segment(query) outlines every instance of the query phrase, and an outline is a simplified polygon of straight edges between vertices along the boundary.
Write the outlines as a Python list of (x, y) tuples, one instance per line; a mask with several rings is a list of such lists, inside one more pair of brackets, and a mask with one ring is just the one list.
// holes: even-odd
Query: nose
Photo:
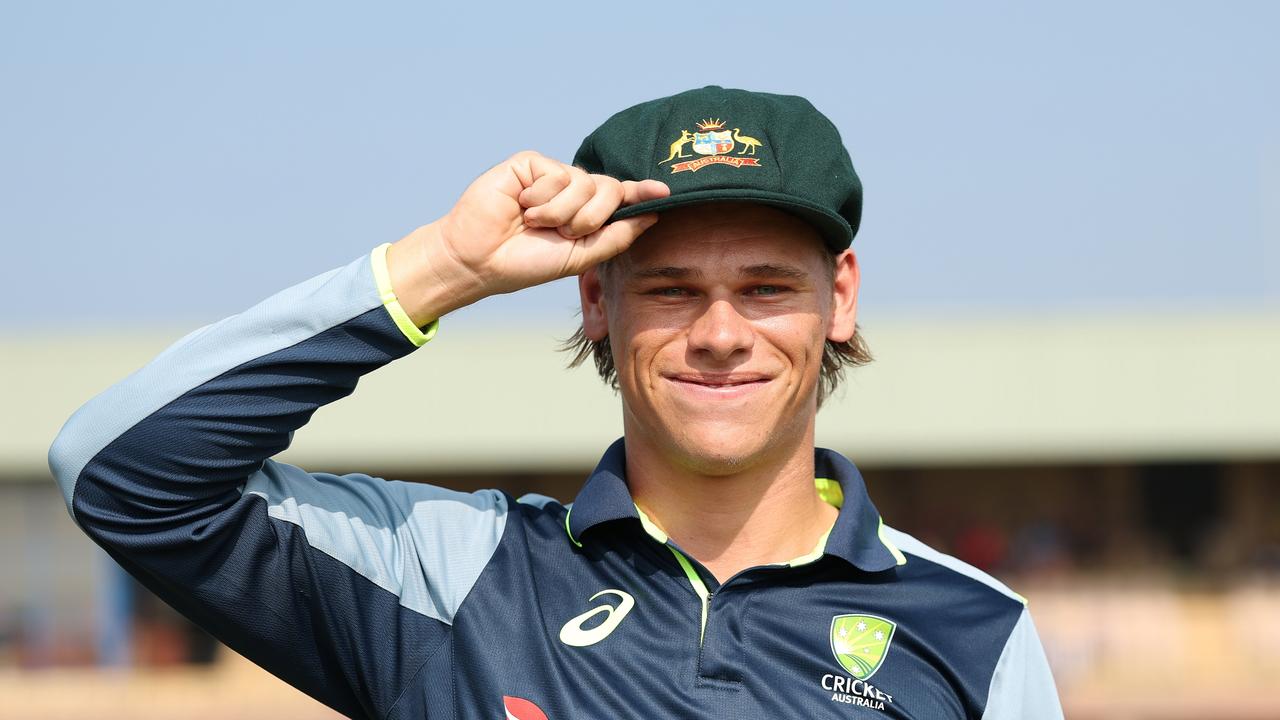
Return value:
[(708, 305), (703, 313), (695, 319), (689, 330), (688, 343), (690, 349), (700, 353), (704, 353), (719, 361), (724, 361), (733, 357), (736, 353), (750, 351), (754, 342), (754, 331), (748, 319), (744, 318), (733, 304), (726, 300), (715, 300)]

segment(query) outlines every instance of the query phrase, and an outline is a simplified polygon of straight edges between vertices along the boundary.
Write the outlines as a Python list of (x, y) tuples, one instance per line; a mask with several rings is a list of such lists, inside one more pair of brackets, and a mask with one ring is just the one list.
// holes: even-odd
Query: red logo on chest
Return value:
[(547, 716), (537, 705), (530, 701), (522, 698), (507, 696), (502, 696), (507, 720), (548, 720)]

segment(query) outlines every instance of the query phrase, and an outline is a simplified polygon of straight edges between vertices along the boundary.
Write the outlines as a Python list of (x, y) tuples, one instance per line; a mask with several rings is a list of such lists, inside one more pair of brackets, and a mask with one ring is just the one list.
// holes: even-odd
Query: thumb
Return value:
[(583, 238), (580, 242), (581, 253), (575, 258), (577, 267), (573, 269), (573, 274), (579, 274), (596, 265), (625, 251), (643, 233), (659, 221), (658, 213), (647, 213), (607, 224), (598, 230)]

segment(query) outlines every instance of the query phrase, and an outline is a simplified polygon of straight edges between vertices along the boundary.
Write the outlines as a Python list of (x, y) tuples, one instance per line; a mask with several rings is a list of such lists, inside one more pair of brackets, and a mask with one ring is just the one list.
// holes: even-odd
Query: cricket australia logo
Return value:
[[(758, 139), (742, 134), (739, 128), (727, 129), (727, 122), (718, 118), (702, 120), (696, 124), (697, 132), (690, 133), (687, 129), (682, 129), (680, 136), (670, 144), (668, 157), (657, 164), (662, 165), (677, 159), (689, 157), (693, 159), (671, 165), (671, 174), (687, 171), (694, 172), (709, 165), (717, 164), (735, 167), (760, 167), (760, 162), (755, 156), (758, 148), (763, 147), (763, 143)], [(693, 156), (685, 148), (692, 144)]]
[(897, 623), (877, 616), (861, 614), (834, 615), (830, 626), (829, 641), (833, 657), (846, 674), (824, 674), (821, 679), (821, 687), (832, 694), (832, 701), (880, 710), (893, 702), (893, 697), (872, 685), (868, 680), (881, 666), (890, 648)]
[(840, 615), (833, 617), (830, 636), (832, 651), (838, 663), (854, 677), (863, 680), (869, 679), (879, 668), (890, 646), (896, 626), (893, 622), (878, 617), (866, 615)]

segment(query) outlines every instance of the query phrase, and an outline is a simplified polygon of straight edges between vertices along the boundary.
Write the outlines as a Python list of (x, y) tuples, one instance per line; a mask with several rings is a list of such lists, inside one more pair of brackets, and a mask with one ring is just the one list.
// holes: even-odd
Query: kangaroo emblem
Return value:
[(686, 130), (682, 130), (680, 138), (670, 144), (670, 154), (667, 159), (658, 163), (660, 165), (679, 157), (680, 158), (687, 157), (684, 151), (684, 146), (693, 141), (694, 136)]
[[(756, 157), (758, 149), (766, 145), (759, 139), (741, 134), (740, 128), (727, 128), (727, 122), (719, 118), (707, 118), (696, 123), (696, 133), (681, 129), (679, 138), (670, 143), (668, 157), (658, 163), (659, 166), (669, 163), (670, 174), (686, 172), (692, 173), (714, 166), (733, 168), (761, 167), (762, 160)], [(692, 158), (674, 162), (678, 158)]]
[(756, 148), (762, 146), (761, 141), (752, 137), (739, 134), (739, 128), (733, 128), (733, 138), (735, 142), (740, 143), (744, 146), (737, 154), (742, 155), (747, 154), (756, 155)]

